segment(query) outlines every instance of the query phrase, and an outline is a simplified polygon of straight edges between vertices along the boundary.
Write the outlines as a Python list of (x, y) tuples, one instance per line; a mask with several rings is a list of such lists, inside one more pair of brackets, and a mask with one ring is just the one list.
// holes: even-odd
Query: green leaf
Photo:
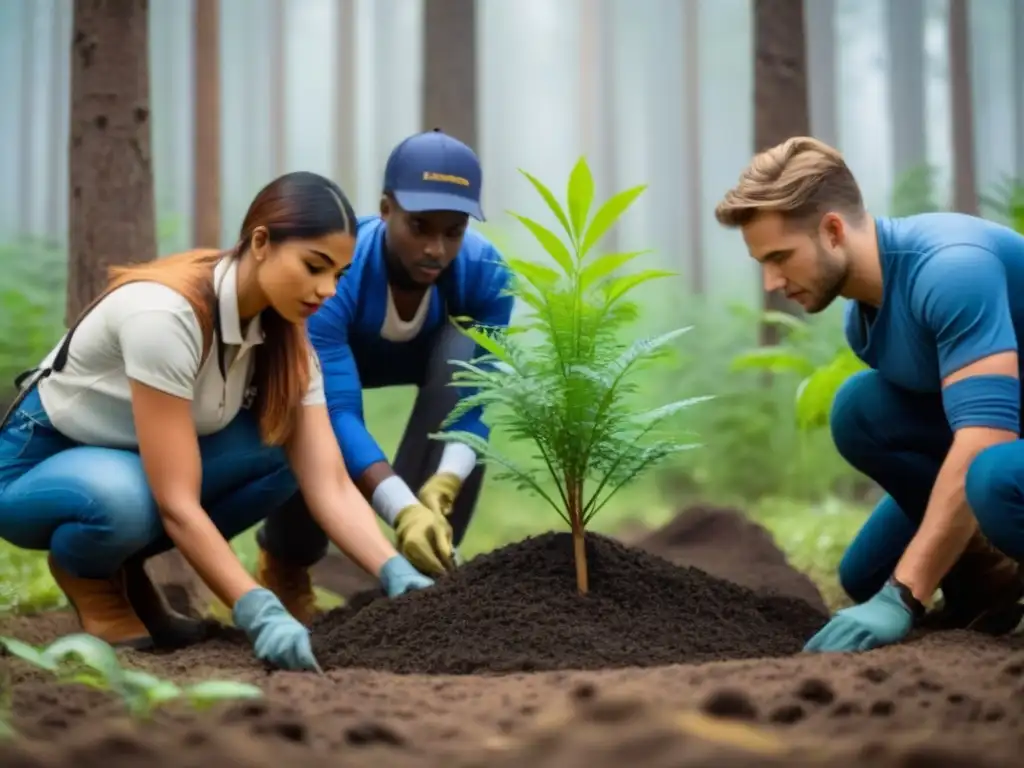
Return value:
[(512, 359), (502, 345), (485, 331), (478, 327), (459, 327), (462, 333), (476, 342), (476, 344), (495, 357), (508, 364), (512, 365)]
[(161, 679), (151, 674), (138, 670), (127, 669), (122, 671), (122, 677), (130, 708), (138, 712), (144, 712), (169, 701), (182, 697), (182, 689), (173, 682)]
[(35, 666), (52, 672), (56, 672), (58, 668), (57, 664), (46, 656), (43, 650), (23, 642), (14, 638), (4, 637), (0, 637), (0, 645), (4, 646), (8, 652), (14, 656)]
[(551, 190), (538, 179), (532, 175), (520, 169), (520, 171), (531, 183), (541, 196), (564, 229), (567, 237), (571, 240), (573, 236), (573, 231), (569, 221), (564, 210), (555, 197)]
[(606, 292), (606, 300), (609, 305), (617, 301), (627, 293), (642, 284), (651, 280), (667, 277), (677, 276), (676, 272), (654, 269), (649, 269), (637, 273), (616, 278), (608, 284)]
[(732, 359), (730, 367), (732, 371), (751, 370), (762, 370), (774, 373), (793, 372), (806, 376), (811, 374), (815, 369), (814, 364), (804, 355), (790, 348), (781, 346), (768, 346), (755, 348), (739, 354)]
[(49, 645), (43, 653), (46, 658), (58, 665), (67, 662), (78, 663), (97, 673), (110, 688), (119, 688), (122, 681), (122, 670), (115, 651), (110, 645), (96, 637), (85, 633), (76, 633), (58, 639)]
[(568, 207), (573, 230), (574, 242), (581, 243), (585, 230), (587, 217), (594, 198), (594, 181), (589, 166), (584, 157), (580, 157), (571, 172), (568, 183), (567, 190)]
[(818, 429), (828, 425), (833, 402), (840, 387), (852, 376), (868, 367), (848, 348), (844, 348), (827, 364), (817, 369), (803, 380), (799, 386), (796, 395), (797, 425), (804, 430)]
[(777, 310), (769, 310), (761, 313), (761, 322), (766, 325), (783, 326), (793, 334), (805, 337), (809, 331), (809, 327), (807, 322), (791, 314)]
[(582, 257), (601, 239), (623, 214), (634, 201), (647, 189), (647, 185), (639, 185), (615, 194), (603, 203), (596, 213), (587, 228), (580, 251)]
[(562, 275), (548, 267), (532, 262), (512, 258), (507, 260), (508, 265), (514, 273), (521, 275), (539, 290), (544, 291), (550, 289), (562, 279)]
[(240, 682), (211, 680), (194, 684), (184, 689), (183, 694), (195, 709), (205, 709), (216, 703), (223, 701), (241, 699), (254, 699), (263, 697), (263, 692), (258, 686)]
[(572, 255), (564, 243), (551, 231), (539, 223), (527, 217), (512, 213), (511, 215), (517, 219), (532, 233), (548, 254), (560, 266), (567, 276), (572, 276), (575, 272), (575, 265)]
[(651, 251), (635, 251), (626, 253), (608, 254), (598, 257), (580, 271), (579, 282), (582, 289), (586, 290), (597, 281), (606, 277), (639, 256)]

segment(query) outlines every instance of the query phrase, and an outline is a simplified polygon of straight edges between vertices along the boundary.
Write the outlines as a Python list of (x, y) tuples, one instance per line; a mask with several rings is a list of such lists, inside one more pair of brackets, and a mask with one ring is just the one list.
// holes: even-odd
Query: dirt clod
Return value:
[(712, 693), (704, 703), (702, 708), (705, 713), (718, 717), (741, 720), (755, 720), (758, 716), (757, 708), (745, 692), (731, 689), (724, 689)]
[(405, 673), (444, 674), (637, 667), (716, 660), (784, 656), (797, 652), (828, 617), (801, 599), (759, 594), (691, 567), (674, 565), (663, 559), (596, 534), (587, 534), (590, 592), (582, 597), (576, 590), (570, 535), (553, 532), (505, 547), (474, 560), (428, 589), (391, 600), (365, 594), (320, 618), (314, 626), (314, 649), (324, 668), (367, 667)]
[(813, 678), (802, 681), (797, 691), (797, 696), (801, 699), (808, 702), (820, 705), (826, 705), (831, 703), (835, 698), (835, 694), (831, 686), (823, 680)]

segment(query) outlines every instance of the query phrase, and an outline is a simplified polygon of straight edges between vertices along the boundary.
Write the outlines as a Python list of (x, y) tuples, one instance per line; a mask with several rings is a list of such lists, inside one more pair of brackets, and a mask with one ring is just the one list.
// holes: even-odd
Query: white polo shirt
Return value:
[[(62, 372), (54, 372), (39, 384), (40, 398), (50, 420), (59, 432), (83, 444), (131, 449), (138, 446), (132, 410), (129, 378), (190, 402), (197, 435), (208, 435), (223, 429), (236, 417), (248, 395), (254, 371), (254, 348), (265, 340), (258, 315), (243, 332), (238, 311), (237, 258), (224, 258), (214, 269), (214, 284), (218, 300), (227, 374), (225, 382), (220, 373), (218, 339), (214, 336), (209, 353), (201, 365), (204, 334), (189, 301), (174, 290), (154, 282), (130, 283), (113, 291), (86, 315), (72, 337), (67, 362)], [(315, 352), (311, 347), (310, 384), (302, 405), (325, 404), (322, 376)], [(43, 360), (42, 366), (50, 366), (64, 339)]]

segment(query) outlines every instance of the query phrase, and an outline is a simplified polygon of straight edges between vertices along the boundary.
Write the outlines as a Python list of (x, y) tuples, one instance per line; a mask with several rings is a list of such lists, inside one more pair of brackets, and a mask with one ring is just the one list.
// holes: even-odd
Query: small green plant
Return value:
[[(509, 291), (527, 307), (526, 318), (505, 329), (462, 326), (461, 330), (477, 342), (486, 354), (470, 362), (453, 362), (458, 368), (451, 385), (470, 389), (442, 426), (447, 427), (468, 409), (482, 405), (492, 426), (514, 440), (532, 441), (537, 450), (534, 467), (520, 466), (474, 435), (454, 430), (433, 434), (434, 439), (462, 442), (473, 447), (485, 462), (503, 467), (501, 475), (546, 501), (568, 524), (572, 532), (578, 591), (589, 591), (584, 535), (587, 524), (619, 489), (665, 458), (696, 446), (654, 432), (665, 421), (707, 397), (694, 397), (655, 408), (636, 408), (631, 400), (638, 390), (629, 375), (668, 349), (668, 345), (690, 330), (688, 326), (627, 344), (621, 333), (637, 316), (639, 307), (625, 296), (648, 281), (675, 274), (654, 268), (621, 275), (619, 271), (645, 251), (594, 255), (595, 246), (644, 190), (644, 185), (628, 188), (610, 197), (593, 212), (594, 182), (584, 157), (572, 169), (567, 187), (567, 207), (563, 207), (548, 188), (534, 176), (522, 172), (553, 213), (565, 233), (564, 238), (533, 219), (511, 214), (529, 231), (554, 263), (553, 267), (517, 258), (506, 259), (514, 277)], [(545, 475), (555, 483), (555, 495), (544, 488)]]
[(829, 358), (819, 359), (801, 345), (810, 335), (810, 329), (805, 321), (782, 312), (766, 312), (764, 316), (764, 323), (781, 324), (787, 328), (786, 341), (782, 344), (748, 350), (734, 357), (732, 363), (733, 370), (759, 369), (775, 374), (790, 372), (798, 374), (801, 378), (796, 390), (796, 419), (800, 429), (811, 430), (827, 426), (832, 405), (838, 390), (849, 377), (867, 367), (845, 344), (836, 349)]
[(995, 185), (991, 194), (982, 195), (980, 202), (988, 217), (1011, 227), (1020, 233), (1024, 233), (1024, 179), (1016, 179), (1007, 177)]
[(0, 642), (10, 654), (52, 674), (61, 682), (81, 684), (118, 695), (133, 716), (147, 717), (155, 708), (171, 700), (184, 699), (195, 709), (205, 709), (220, 701), (244, 698), (260, 698), (263, 692), (257, 687), (249, 684), (229, 681), (206, 681), (183, 687), (141, 671), (122, 668), (115, 651), (109, 644), (91, 635), (80, 633), (61, 637), (43, 649), (13, 638), (0, 637)]

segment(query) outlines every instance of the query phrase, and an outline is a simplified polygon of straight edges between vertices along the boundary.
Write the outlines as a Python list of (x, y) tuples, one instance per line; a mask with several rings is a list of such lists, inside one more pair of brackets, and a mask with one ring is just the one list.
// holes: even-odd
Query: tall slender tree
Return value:
[(357, 199), (357, 172), (355, 102), (356, 98), (356, 0), (334, 0), (337, 11), (335, 51), (334, 126), (334, 149), (333, 164), (335, 180), (351, 198)]
[(71, 4), (66, 0), (55, 0), (52, 6), (50, 53), (50, 98), (48, 110), (48, 177), (46, 185), (47, 197), (46, 211), (47, 215), (46, 235), (55, 245), (62, 246), (67, 240), (66, 196), (68, 165), (68, 106), (70, 19)]
[(103, 290), (109, 265), (154, 259), (156, 254), (155, 215), (150, 129), (147, 0), (75, 0), (73, 12), (69, 170), (69, 221), (67, 322), (73, 322), (83, 308)]
[(686, 168), (683, 175), (686, 180), (689, 207), (687, 249), (689, 253), (690, 286), (695, 295), (703, 294), (706, 286), (703, 240), (703, 229), (702, 198), (703, 192), (701, 154), (701, 108), (702, 94), (701, 89), (700, 2), (683, 3), (684, 25), (684, 40), (683, 47), (685, 79), (684, 92), (684, 113), (686, 144)]
[(1013, 73), (1012, 77), (1013, 87), (1013, 99), (1015, 119), (1015, 155), (1016, 159), (1015, 176), (1020, 182), (1024, 184), (1024, 0), (1013, 0), (1012, 16)]
[[(756, 153), (798, 135), (809, 135), (811, 131), (807, 78), (806, 43), (804, 12), (804, 0), (754, 0), (754, 148)], [(763, 308), (799, 314), (799, 306), (775, 292), (764, 292)], [(767, 345), (778, 343), (778, 324), (763, 324), (761, 330), (761, 343)]]
[(193, 41), (194, 63), (194, 156), (193, 245), (197, 247), (218, 247), (221, 239), (220, 128), (220, 68), (219, 25), (220, 0), (195, 0)]
[(270, 91), (269, 97), (270, 113), (270, 136), (272, 167), (271, 174), (276, 177), (284, 173), (286, 165), (287, 134), (285, 117), (287, 113), (286, 102), (287, 65), (286, 46), (286, 9), (285, 0), (270, 0), (270, 34), (269, 47), (270, 69), (269, 77)]
[(478, 151), (476, 0), (431, 0), (423, 4), (423, 73), (422, 124), (424, 130), (440, 128)]
[(33, 139), (34, 135), (33, 120), (38, 89), (36, 81), (36, 21), (40, 6), (33, 2), (22, 3), (22, 30), (20, 46), (21, 70), (21, 82), (19, 112), (19, 149), (17, 171), (19, 195), (18, 200), (17, 234), (24, 236), (35, 234), (33, 218), (35, 210), (34, 202), (37, 185), (33, 163)]
[(963, 213), (978, 214), (978, 194), (977, 163), (974, 153), (974, 100), (971, 85), (970, 19), (967, 12), (967, 0), (949, 0), (949, 71), (950, 101), (953, 113), (953, 210)]
[(805, 4), (805, 20), (807, 31), (808, 86), (811, 121), (811, 129), (815, 137), (834, 146), (839, 143), (839, 110), (837, 65), (836, 0), (813, 0)]

